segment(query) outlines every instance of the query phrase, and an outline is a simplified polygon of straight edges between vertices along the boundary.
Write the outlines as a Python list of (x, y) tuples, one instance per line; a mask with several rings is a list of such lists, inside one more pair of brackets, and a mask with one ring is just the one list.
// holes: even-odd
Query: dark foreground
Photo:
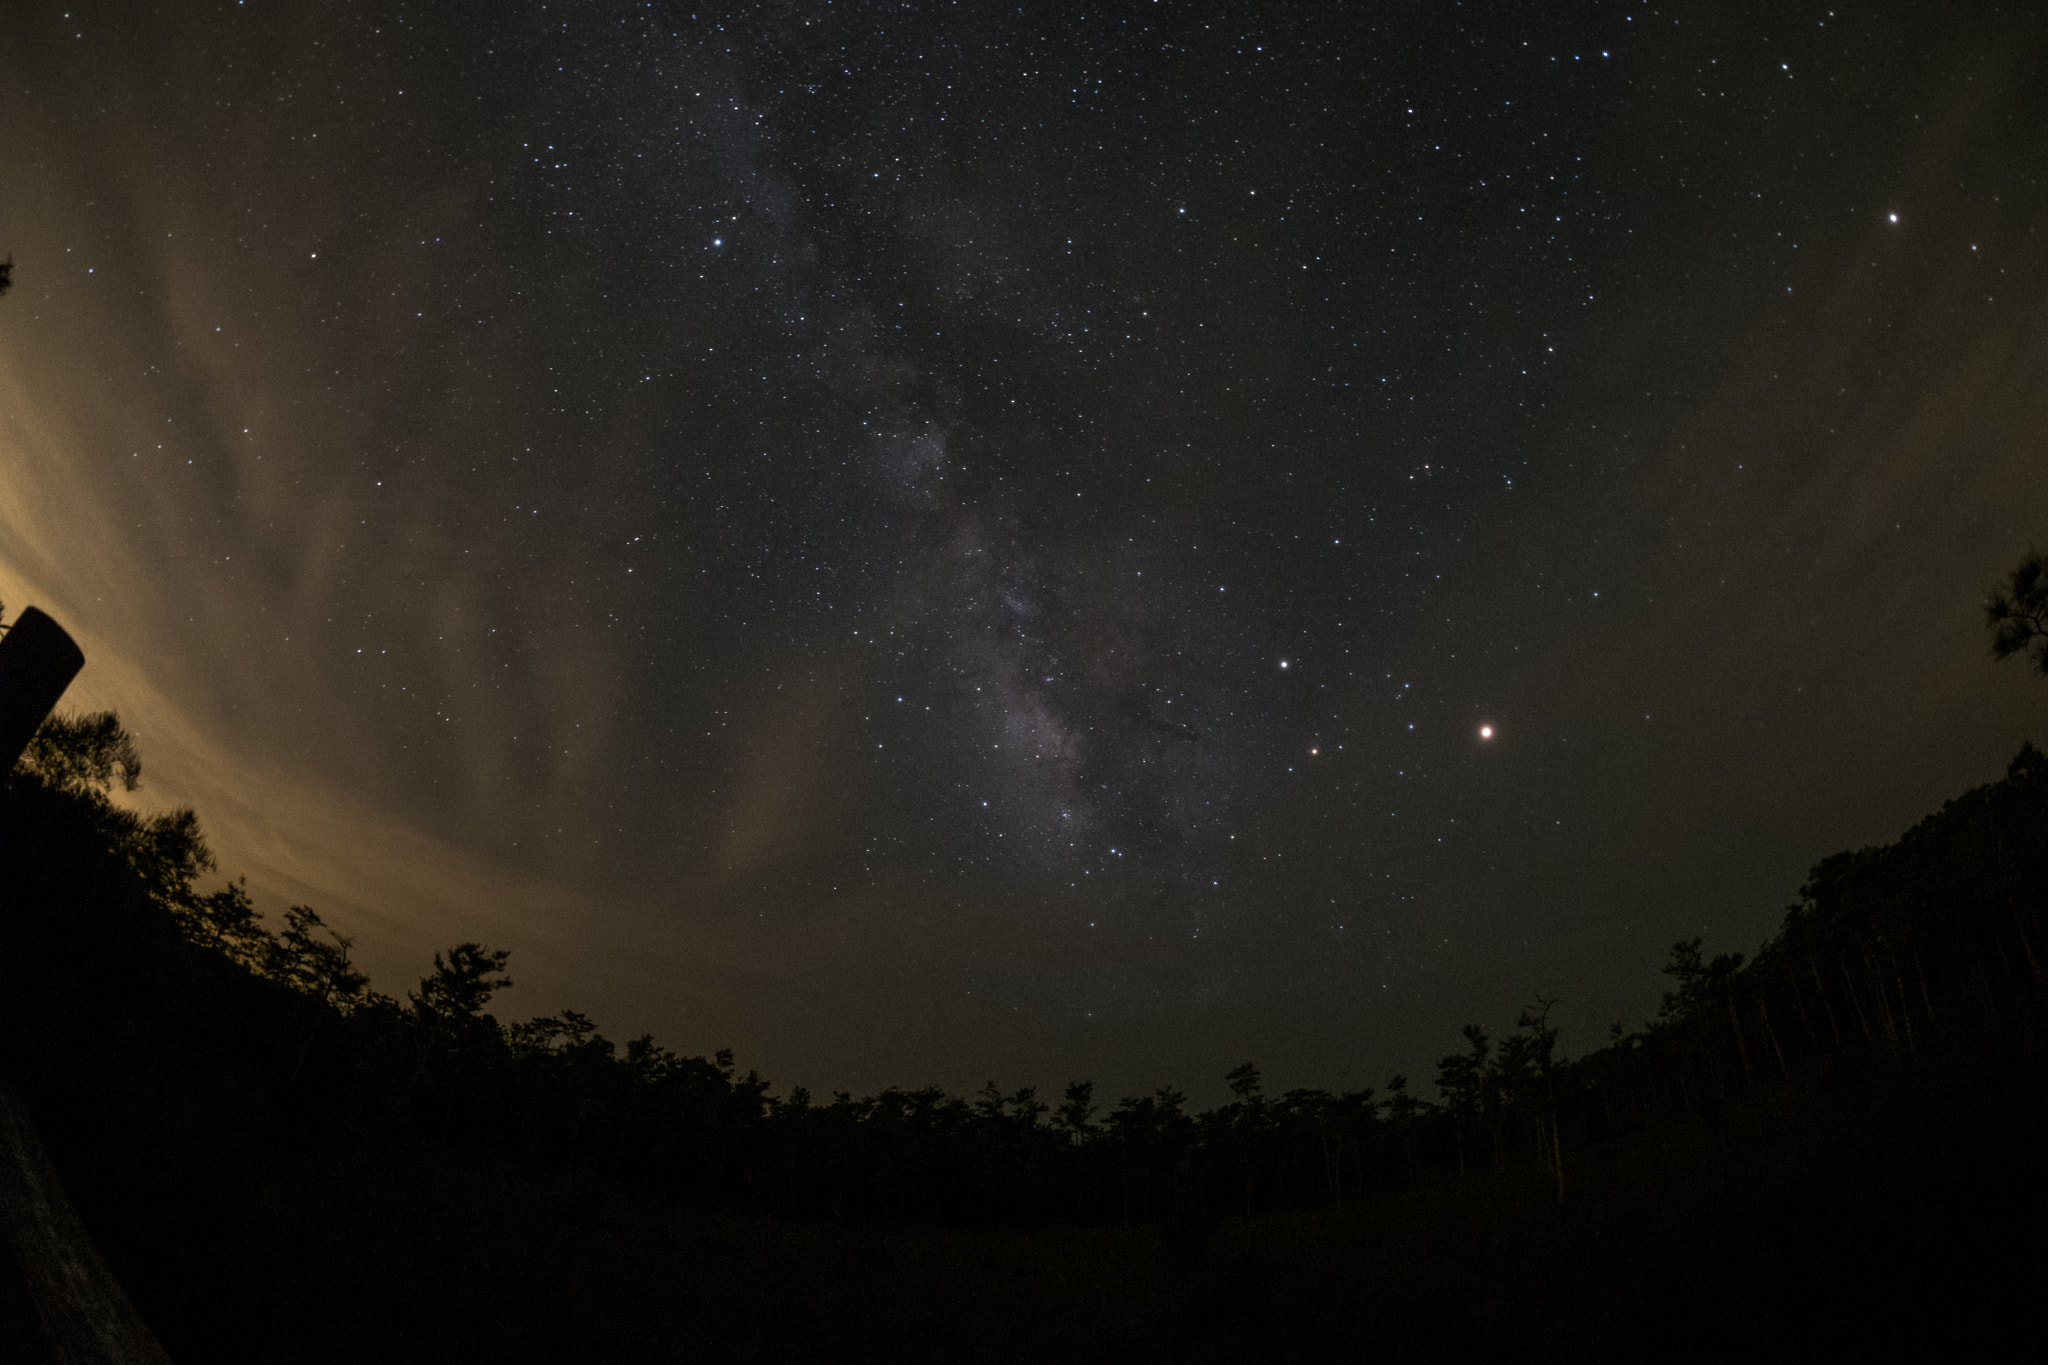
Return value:
[[(335, 1141), (204, 1039), (94, 995), (60, 964), (38, 962), (9, 934), (4, 1004), (8, 1056), (86, 1226), (173, 1358), (188, 1361), (638, 1361), (706, 1359), (1310, 1359), (1332, 1352), (1405, 1360), (1467, 1356), (1728, 1359), (1803, 1353), (1873, 1357), (1996, 1346), (2037, 1333), (2044, 1202), (2041, 1147), (2048, 1097), (2037, 1034), (2018, 1031), (2007, 1056), (1855, 1071), (1763, 1088), (1706, 1120), (1644, 1135), (1574, 1163), (1564, 1204), (1534, 1172), (1431, 1182), (1341, 1207), (1275, 1212), (1165, 1236), (1155, 1227), (936, 1229), (814, 1225), (704, 1214), (637, 1192), (450, 1157), (431, 1140), (396, 1128)], [(27, 1062), (24, 1048), (65, 1059), (60, 1067)]]
[[(1990, 841), (1991, 855), (1861, 863), (1882, 891), (1927, 868), (1911, 898), (1880, 898), (1934, 927), (1878, 919), (1880, 948), (1906, 943), (1890, 997), (1876, 971), (1809, 998), (1804, 1035), (1696, 960), (1675, 977), (1701, 1001), (1644, 1046), (1692, 1046), (1636, 1087), (1667, 1106), (1580, 1102), (1579, 1118), (1534, 1129), (1562, 1148), (1564, 1185), (1514, 1144), (1499, 1169), (1475, 1127), (1441, 1109), (1401, 1164), (1404, 1128), (1385, 1129), (1383, 1178), (1345, 1201), (1313, 1198), (1219, 1220), (1216, 1202), (1156, 1198), (1138, 1220), (818, 1221), (712, 1211), (703, 1171), (619, 1181), (448, 1140), (455, 1110), (422, 1106), (403, 1080), (350, 1062), (340, 1024), (181, 931), (137, 878), (144, 861), (24, 788), (0, 803), (0, 1078), (20, 1093), (85, 1230), (169, 1355), (183, 1362), (363, 1361), (1645, 1359), (1988, 1357), (2038, 1342), (2048, 1207), (2048, 997), (2027, 924), (2042, 887), (2015, 834)], [(2012, 934), (1943, 972), (1938, 954), (1967, 878)], [(19, 1265), (0, 1257), (0, 1359), (34, 1361), (34, 1313)], [(2032, 848), (2040, 822), (2031, 804), (2009, 812)], [(1818, 881), (1811, 924), (1835, 893)]]

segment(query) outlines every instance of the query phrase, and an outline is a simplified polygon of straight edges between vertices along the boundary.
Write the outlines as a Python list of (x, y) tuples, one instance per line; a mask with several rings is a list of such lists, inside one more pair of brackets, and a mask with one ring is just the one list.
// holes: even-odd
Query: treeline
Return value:
[(1761, 1084), (1812, 1076), (1867, 1059), (1930, 1063), (1998, 1047), (2039, 1024), (2048, 868), (2048, 757), (2027, 743), (2009, 764), (2006, 778), (1951, 800), (1893, 844), (1830, 856), (1813, 869), (1777, 933), (1747, 962), (1740, 953), (1705, 958), (1699, 938), (1676, 944), (1663, 973), (1672, 980), (1656, 1019), (1634, 1033), (1615, 1026), (1609, 1045), (1569, 1063), (1558, 1061), (1540, 1011), (1522, 1017), (1520, 1030), (1496, 1048), (1481, 1028), (1466, 1027), (1467, 1050), (1441, 1060), (1437, 1076), (1450, 1133), (1437, 1132), (1439, 1163), (1447, 1136), (1459, 1168), (1522, 1156), (1554, 1175), (1562, 1198), (1568, 1187), (1565, 1153), (1576, 1143), (1599, 1142), (1657, 1121), (1712, 1117), (1721, 1106)]
[(1341, 1201), (1378, 1187), (1493, 1169), (1537, 1171), (1569, 1199), (1575, 1155), (1650, 1125), (1700, 1118), (1752, 1088), (1876, 1057), (1907, 1062), (1981, 1044), (2039, 1005), (2048, 871), (2048, 758), (2024, 746), (2004, 778), (1951, 802), (1891, 846), (1831, 857), (1816, 867), (1779, 933), (1754, 956), (1703, 956), (1698, 939), (1675, 946), (1659, 1017), (1576, 1060), (1565, 1059), (1542, 1000), (1500, 1038), (1468, 1025), (1463, 1048), (1438, 1062), (1434, 1100), (1394, 1076), (1381, 1090), (1268, 1092), (1250, 1063), (1229, 1073), (1230, 1103), (1198, 1113), (1172, 1088), (1104, 1104), (1085, 1081), (1052, 1098), (990, 1086), (966, 1098), (932, 1088), (818, 1098), (799, 1088), (781, 1097), (729, 1053), (684, 1057), (643, 1036), (620, 1047), (577, 1011), (501, 1025), (487, 1008), (510, 983), (507, 954), (465, 942), (435, 956), (433, 968), (402, 1000), (377, 992), (350, 960), (351, 941), (299, 906), (271, 933), (239, 883), (199, 892), (214, 863), (191, 811), (142, 817), (109, 799), (116, 785), (133, 790), (141, 762), (117, 720), (106, 714), (49, 721), (12, 777), (0, 809), (8, 871), (22, 895), (95, 871), (128, 887), (137, 918), (122, 931), (166, 960), (207, 963), (193, 1005), (242, 1022), (238, 1045), (261, 1057), (280, 1104), (313, 1115), (331, 1139), (369, 1125), (401, 1129), (483, 1156), (658, 1188), (711, 1208), (803, 1219), (1004, 1222), (1149, 1220), (1196, 1232), (1221, 1215), (1291, 1204)]

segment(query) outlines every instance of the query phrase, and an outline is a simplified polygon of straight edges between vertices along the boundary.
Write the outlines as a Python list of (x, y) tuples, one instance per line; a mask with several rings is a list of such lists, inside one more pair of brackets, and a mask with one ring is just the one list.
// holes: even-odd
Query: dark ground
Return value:
[(237, 969), (157, 928), (113, 886), (16, 880), (0, 904), (0, 1071), (23, 1092), (82, 1218), (144, 1317), (179, 1361), (1129, 1360), (1886, 1358), (1998, 1354), (2039, 1337), (2048, 1073), (2039, 1018), (2016, 1018), (2004, 1040), (1966, 1054), (1866, 1065), (1762, 1087), (1704, 1120), (1637, 1132), (1603, 1150), (1567, 1150), (1569, 1199), (1528, 1170), (1422, 1182), (1346, 1205), (1239, 1217), (1171, 1243), (1154, 1227), (935, 1228), (804, 1224), (703, 1213), (645, 1192), (463, 1156), (384, 1115), (318, 1101), (319, 1079), (286, 1085), (279, 1023)]

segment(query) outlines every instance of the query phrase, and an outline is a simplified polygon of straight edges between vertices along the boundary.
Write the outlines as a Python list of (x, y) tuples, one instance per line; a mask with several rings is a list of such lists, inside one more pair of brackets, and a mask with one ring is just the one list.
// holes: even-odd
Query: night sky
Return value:
[(20, 0), (0, 28), (0, 245), (17, 285), (0, 303), (0, 601), (52, 611), (89, 654), (72, 703), (117, 708), (143, 745), (149, 803), (196, 805), (219, 855), (272, 916), (303, 900), (352, 933), (379, 987), (397, 994), (457, 939), (513, 950), (509, 1018), (574, 1007), (687, 1052), (728, 1045), (781, 1086), (1176, 1084), (1212, 1100), (1228, 1067), (1255, 1058), (1274, 1087), (1375, 1085), (1552, 996), (1572, 1053), (1653, 1012), (1670, 943), (1752, 950), (1820, 856), (1889, 838), (2048, 731), (2048, 690), (1987, 652), (1982, 596), (2048, 527), (2048, 33), (2027, 6), (979, 4), (85, 3)]

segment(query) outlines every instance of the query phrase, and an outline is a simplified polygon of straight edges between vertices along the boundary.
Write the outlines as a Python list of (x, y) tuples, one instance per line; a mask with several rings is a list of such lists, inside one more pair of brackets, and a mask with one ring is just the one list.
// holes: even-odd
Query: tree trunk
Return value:
[(1803, 1029), (1808, 1035), (1810, 1048), (1817, 1054), (1821, 1050), (1819, 1040), (1811, 1022), (1810, 1015), (1804, 1004), (1803, 993), (1795, 970), (1788, 972), (1788, 980), (1794, 991), (1796, 1010), (1800, 1017)]
[(1880, 1012), (1887, 1038), (1895, 1050), (1900, 1041), (1900, 1031), (1890, 1006), (1890, 993), (1884, 989), (1882, 968), (1877, 949), (1867, 940), (1864, 944), (1865, 959), (1871, 986), (1880, 1006)]
[(2037, 988), (2042, 985), (2043, 977), (2042, 971), (2032, 947), (2031, 941), (2018, 910), (2017, 904), (2012, 901), (2010, 891), (2008, 897), (2012, 917), (2027, 963), (2032, 984)]
[(2011, 959), (2003, 943), (2002, 937), (1994, 930), (1992, 935), (1994, 944), (2004, 970), (2006, 980), (2016, 976)]
[(1753, 1088), (1754, 1078), (1745, 1038), (1731, 994), (1725, 1001), (1738, 1046), (1739, 1054), (1744, 1070), (1746, 1083)]
[(1916, 1038), (1910, 1015), (1910, 1005), (1897, 956), (1887, 940), (1880, 936), (1878, 942), (1893, 969), (1894, 981), (1900, 1003), (1899, 1018), (1905, 1034), (1909, 1054), (1917, 1058)]
[(11, 1255), (26, 1285), (37, 1322), (27, 1330), (59, 1365), (169, 1365), (169, 1359), (98, 1254), (49, 1161), (25, 1109), (11, 1091), (0, 1086), (0, 1254)]
[(1789, 1078), (1789, 1069), (1787, 1065), (1774, 1029), (1769, 1021), (1767, 1008), (1764, 1000), (1761, 995), (1757, 999), (1760, 1018), (1766, 1035), (1772, 1045), (1775, 1054), (1780, 1063), (1782, 1077)]
[(1817, 991), (1829, 1020), (1837, 1048), (1838, 1054), (1843, 1051), (1845, 1045), (1838, 1021), (1829, 999), (1826, 985), (1818, 970), (1818, 965), (1810, 960), (1809, 967), (1815, 981)]
[(1849, 998), (1855, 1010), (1867, 1042), (1874, 1041), (1874, 1035), (1870, 1027), (1869, 1021), (1854, 985), (1853, 978), (1844, 959), (1838, 958), (1838, 965), (1844, 978)]
[(295, 1059), (287, 1084), (296, 1084), (299, 1078), (315, 1037), (324, 1018), (332, 987), (331, 981), (324, 983), (317, 1001), (313, 1019), (305, 1034)]

